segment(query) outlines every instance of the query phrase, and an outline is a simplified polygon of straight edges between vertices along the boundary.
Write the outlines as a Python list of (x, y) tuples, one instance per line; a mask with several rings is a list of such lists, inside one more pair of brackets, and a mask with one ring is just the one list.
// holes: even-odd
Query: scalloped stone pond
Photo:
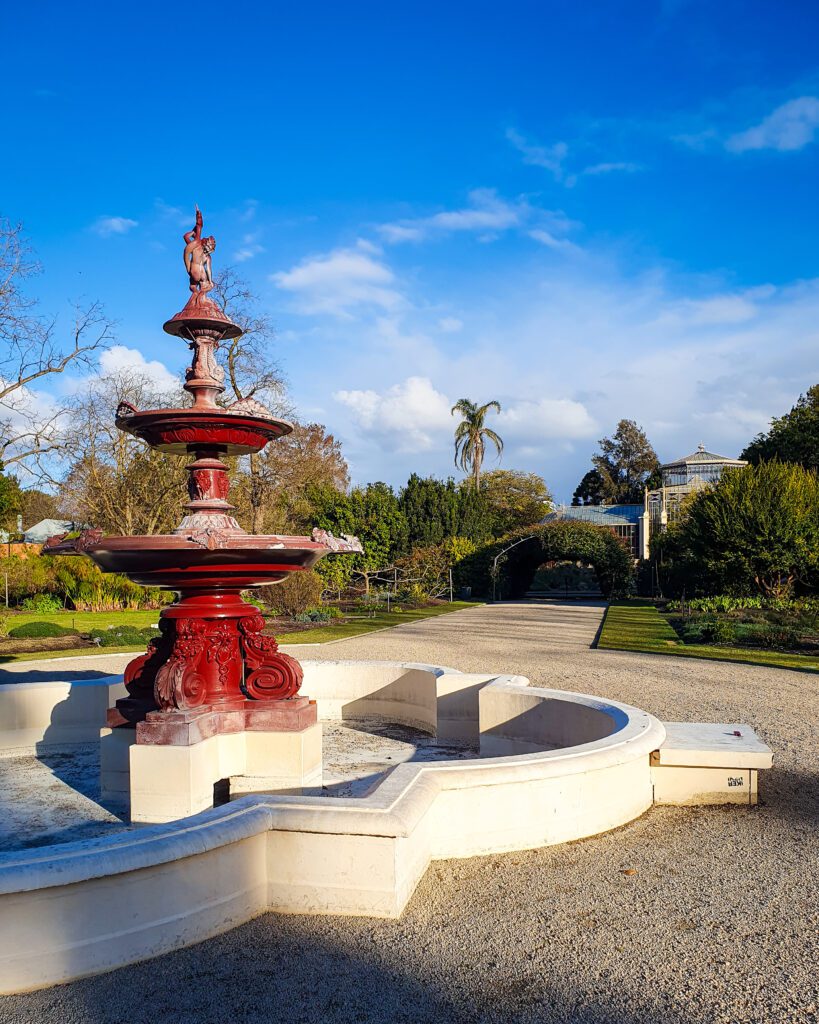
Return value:
[(647, 811), (654, 803), (755, 802), (757, 769), (770, 766), (770, 753), (748, 727), (665, 725), (641, 709), (581, 694), (530, 686), (524, 677), (463, 673), (440, 667), (400, 662), (304, 662), (304, 689), (316, 702), (324, 738), (321, 779), (299, 793), (236, 793), (253, 782), (227, 776), (212, 791), (236, 798), (193, 815), (153, 825), (130, 825), (99, 803), (97, 737), (106, 735), (106, 711), (123, 692), (120, 677), (0, 685), (0, 772), (7, 780), (0, 809), (8, 813), (0, 862), (0, 992), (14, 992), (45, 986), (155, 956), (217, 934), (266, 911), (398, 917), (431, 860), (533, 848), (577, 840), (621, 826)]

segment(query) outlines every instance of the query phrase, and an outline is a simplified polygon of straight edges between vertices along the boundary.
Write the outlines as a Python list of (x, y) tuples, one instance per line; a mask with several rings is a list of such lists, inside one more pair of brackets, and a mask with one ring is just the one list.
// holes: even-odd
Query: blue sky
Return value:
[(583, 3), (200, 4), (196, 7), (44, 4), (5, 10), (5, 136), (12, 144), (0, 169), (1, 213), (23, 223), (46, 268), (33, 287), (46, 308), (63, 314), (69, 297), (101, 298), (120, 326), (108, 367), (147, 360), (160, 380), (183, 370), (187, 350), (161, 333), (161, 323), (186, 300), (180, 236), (197, 201), (217, 242), (216, 266), (232, 263), (254, 288), (277, 324), (275, 347), (300, 417), (321, 420), (341, 438), (355, 479), (402, 483), (410, 472), (453, 473), (450, 407), (459, 397), (502, 402), (497, 428), (507, 441), (502, 466), (541, 472), (560, 499), (568, 500), (600, 438), (625, 416), (641, 422), (664, 460), (689, 452), (699, 443), (731, 456), (819, 377), (819, 211), (815, 197), (819, 166), (819, 11), (814, 4), (682, 1)]

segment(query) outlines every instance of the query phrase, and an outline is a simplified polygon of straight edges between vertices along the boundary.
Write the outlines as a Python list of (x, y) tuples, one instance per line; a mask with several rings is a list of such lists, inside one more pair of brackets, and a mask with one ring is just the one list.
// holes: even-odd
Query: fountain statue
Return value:
[(185, 234), (184, 260), (192, 291), (186, 306), (163, 325), (167, 333), (185, 340), (193, 353), (184, 386), (194, 401), (186, 408), (140, 410), (123, 401), (116, 411), (116, 425), (161, 452), (190, 457), (187, 513), (171, 535), (104, 537), (99, 530), (86, 530), (79, 538), (53, 537), (44, 548), (49, 553), (80, 553), (88, 556), (105, 572), (121, 573), (141, 585), (177, 592), (179, 598), (160, 613), (160, 635), (124, 671), (127, 694), (109, 712), (109, 727), (137, 729), (137, 744), (190, 742), (190, 737), (257, 728), (303, 729), (316, 722), (316, 706), (299, 693), (303, 672), (295, 659), (279, 651), (274, 637), (264, 633), (265, 622), (259, 609), (242, 600), (242, 591), (281, 581), (290, 573), (308, 570), (327, 552), (361, 552), (359, 540), (314, 529), (312, 537), (249, 535), (233, 517), (225, 456), (243, 456), (260, 452), (268, 443), (290, 432), (293, 426), (250, 398), (225, 406), (216, 401), (224, 391), (224, 374), (215, 357), (222, 340), (239, 338), (242, 332), (208, 295), (213, 286), (211, 259), (216, 239), (202, 236), (203, 218), (197, 206), (195, 228)]

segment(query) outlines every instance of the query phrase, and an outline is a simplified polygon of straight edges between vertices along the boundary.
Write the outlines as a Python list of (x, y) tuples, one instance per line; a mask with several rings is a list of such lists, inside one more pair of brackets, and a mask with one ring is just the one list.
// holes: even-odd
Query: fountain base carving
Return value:
[(295, 659), (279, 651), (276, 639), (263, 633), (265, 623), (259, 608), (244, 602), (236, 591), (183, 593), (179, 601), (163, 610), (160, 616), (161, 635), (150, 643), (146, 652), (129, 663), (123, 675), (128, 697), (120, 699), (109, 713), (108, 726), (135, 725), (156, 712), (190, 712), (206, 708), (228, 713), (249, 703), (284, 702), (290, 706), (301, 685), (303, 674), (301, 667)]

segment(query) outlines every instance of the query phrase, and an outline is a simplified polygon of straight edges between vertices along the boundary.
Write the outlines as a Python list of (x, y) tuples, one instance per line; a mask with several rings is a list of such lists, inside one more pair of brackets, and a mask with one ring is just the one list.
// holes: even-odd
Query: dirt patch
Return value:
[(57, 650), (68, 650), (94, 648), (98, 647), (90, 639), (76, 635), (70, 635), (61, 637), (29, 638), (7, 638), (0, 641), (0, 655), (24, 653), (33, 653)]

